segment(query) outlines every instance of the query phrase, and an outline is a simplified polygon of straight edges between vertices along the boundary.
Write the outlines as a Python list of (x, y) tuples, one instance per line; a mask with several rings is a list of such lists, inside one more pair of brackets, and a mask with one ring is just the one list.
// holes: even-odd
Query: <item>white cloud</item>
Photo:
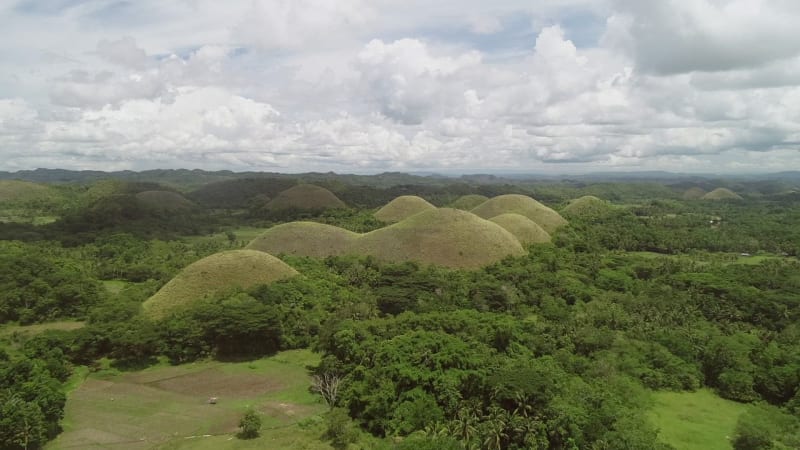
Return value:
[[(631, 0), (515, 1), (445, 0), (441, 2), (286, 0), (161, 2), (144, 0), (124, 5), (104, 1), (78, 2), (68, 8), (0, 10), (0, 25), (11, 38), (0, 42), (0, 158), (8, 169), (39, 166), (85, 168), (189, 167), (282, 170), (493, 169), (571, 170), (614, 167), (701, 170), (743, 170), (763, 161), (770, 167), (799, 168), (800, 116), (800, 42), (793, 33), (800, 6), (788, 0), (661, 0), (642, 3)], [(598, 42), (590, 42), (582, 28), (606, 17), (605, 30)]]

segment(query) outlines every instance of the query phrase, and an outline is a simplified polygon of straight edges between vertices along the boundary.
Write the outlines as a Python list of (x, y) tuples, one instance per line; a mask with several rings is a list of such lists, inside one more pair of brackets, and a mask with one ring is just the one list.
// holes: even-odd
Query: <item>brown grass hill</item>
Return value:
[(454, 268), (476, 269), (494, 263), (508, 256), (520, 256), (526, 253), (514, 235), (495, 223), (481, 218), (469, 212), (447, 208), (442, 208), (421, 212), (395, 224), (362, 235), (355, 243), (355, 252), (364, 255), (370, 255), (384, 261), (395, 262), (414, 261)]
[(396, 198), (374, 213), (374, 217), (382, 222), (391, 223), (396, 223), (401, 221), (421, 212), (435, 210), (436, 207), (420, 197), (414, 196), (401, 196)]
[(725, 188), (718, 188), (702, 196), (702, 200), (740, 200), (743, 198), (731, 190)]
[(283, 254), (321, 258), (346, 254), (352, 250), (355, 240), (360, 236), (356, 233), (334, 226), (313, 222), (292, 222), (273, 226), (251, 242), (246, 248), (261, 251), (275, 255)]
[(0, 180), (0, 203), (23, 202), (27, 202), (41, 200), (49, 200), (60, 197), (59, 193), (51, 187), (46, 185), (26, 181), (14, 180)]
[(148, 208), (165, 211), (175, 211), (188, 210), (193, 208), (194, 204), (177, 192), (160, 190), (138, 192), (134, 197), (142, 204)]
[(495, 197), (490, 199), (473, 209), (472, 212), (480, 217), (487, 219), (506, 213), (514, 213), (522, 215), (530, 219), (539, 225), (546, 231), (551, 234), (561, 226), (568, 222), (554, 210), (525, 195), (513, 194), (508, 194)]
[(609, 203), (597, 197), (588, 195), (573, 200), (561, 210), (561, 214), (567, 218), (583, 218), (603, 216), (613, 208)]
[(514, 235), (523, 246), (534, 244), (550, 242), (552, 237), (535, 222), (524, 216), (514, 213), (507, 213), (492, 218), (490, 221), (499, 225)]
[(488, 200), (489, 198), (485, 196), (476, 194), (471, 194), (462, 196), (456, 200), (450, 205), (452, 208), (464, 210), (469, 211)]
[(700, 199), (707, 193), (701, 188), (697, 187), (693, 187), (688, 189), (683, 193), (682, 198), (685, 200), (695, 200)]
[(245, 289), (255, 286), (293, 277), (298, 274), (294, 269), (275, 257), (263, 252), (252, 250), (233, 250), (214, 254), (189, 265), (151, 297), (143, 303), (143, 311), (148, 318), (159, 319), (188, 307), (194, 302), (219, 295), (237, 288)]
[(330, 191), (324, 188), (310, 184), (300, 184), (281, 192), (264, 207), (271, 211), (288, 210), (311, 211), (319, 211), (346, 207), (345, 203), (343, 202)]

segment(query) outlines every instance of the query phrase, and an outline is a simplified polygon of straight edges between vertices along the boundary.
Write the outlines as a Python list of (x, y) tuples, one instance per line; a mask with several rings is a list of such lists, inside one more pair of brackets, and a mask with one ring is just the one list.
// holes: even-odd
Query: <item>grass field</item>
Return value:
[(709, 390), (704, 389), (693, 392), (653, 392), (654, 405), (649, 415), (651, 422), (660, 430), (659, 434), (662, 442), (670, 444), (679, 450), (728, 450), (732, 448), (730, 441), (738, 418), (746, 409), (747, 405), (723, 399), (719, 397)]
[[(286, 351), (271, 357), (249, 362), (226, 363), (207, 361), (177, 366), (161, 365), (135, 372), (102, 371), (92, 374), (81, 372), (70, 380), (71, 387), (63, 421), (64, 431), (46, 449), (89, 449), (94, 448), (127, 449), (254, 449), (268, 448), (331, 449), (318, 439), (322, 432), (320, 415), (327, 408), (308, 390), (309, 382), (306, 366), (318, 363), (318, 356), (307, 350)], [(261, 437), (245, 442), (235, 437), (239, 419), (249, 406), (259, 412), (263, 421)], [(212, 396), (219, 398), (215, 406), (206, 402)]]
[(335, 226), (319, 223), (298, 221), (277, 225), (266, 231), (252, 241), (246, 248), (265, 252), (275, 255), (285, 254), (320, 258), (346, 254), (353, 249), (354, 243), (359, 236), (358, 234)]
[(85, 323), (81, 321), (72, 321), (67, 320), (63, 321), (53, 322), (39, 324), (27, 325), (21, 325), (7, 324), (0, 327), (0, 337), (5, 337), (16, 333), (28, 336), (32, 336), (48, 330), (72, 330), (84, 327)]

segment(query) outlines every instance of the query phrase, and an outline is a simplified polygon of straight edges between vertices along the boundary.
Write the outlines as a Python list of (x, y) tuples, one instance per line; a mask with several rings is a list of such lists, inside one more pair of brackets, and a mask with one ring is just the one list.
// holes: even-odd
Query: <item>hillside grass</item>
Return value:
[(702, 389), (695, 392), (656, 392), (652, 394), (654, 404), (648, 416), (650, 420), (659, 430), (660, 440), (680, 450), (732, 450), (731, 440), (738, 417), (747, 409), (747, 405), (723, 399), (707, 389)]
[(469, 212), (447, 208), (442, 208), (416, 214), (407, 219), (390, 226), (362, 235), (356, 242), (357, 253), (376, 257), (381, 260), (393, 262), (414, 261), (454, 268), (478, 268), (498, 261), (508, 256), (524, 256), (525, 251), (514, 235), (495, 223), (483, 219)]
[(472, 210), (473, 213), (482, 218), (487, 219), (508, 213), (514, 213), (522, 215), (530, 219), (538, 224), (546, 231), (551, 234), (561, 226), (566, 224), (567, 222), (560, 214), (530, 197), (516, 194), (509, 194), (492, 198), (483, 203)]
[(697, 187), (691, 187), (682, 194), (682, 198), (685, 200), (696, 200), (701, 198), (706, 195), (706, 191), (701, 188)]
[(488, 200), (490, 199), (486, 196), (475, 194), (471, 194), (462, 196), (449, 205), (453, 208), (469, 211)]
[[(279, 448), (326, 449), (332, 448), (318, 439), (322, 434), (321, 415), (327, 408), (308, 389), (310, 378), (306, 367), (319, 363), (319, 356), (308, 350), (292, 350), (271, 357), (247, 362), (227, 363), (205, 361), (177, 366), (161, 365), (134, 372), (82, 373), (70, 381), (72, 388), (69, 394), (63, 422), (64, 430), (56, 439), (47, 445), (46, 449), (92, 448), (169, 449), (187, 448), (240, 449)], [(253, 408), (261, 415), (263, 423), (260, 437), (252, 440), (241, 440), (235, 437), (239, 420), (247, 408)], [(206, 402), (212, 396), (219, 397), (216, 406)]]
[(583, 218), (600, 216), (610, 211), (613, 207), (607, 202), (595, 196), (583, 196), (569, 202), (561, 211), (561, 213), (564, 217), (571, 218)]
[(374, 217), (379, 220), (386, 223), (397, 223), (421, 212), (434, 210), (437, 208), (419, 196), (407, 196), (397, 197), (374, 213)]
[(707, 193), (700, 198), (706, 200), (740, 200), (743, 198), (737, 194), (729, 189), (725, 188), (717, 188), (712, 191)]
[(137, 193), (135, 196), (138, 201), (149, 208), (167, 211), (174, 211), (187, 210), (192, 208), (196, 205), (177, 192), (159, 190), (160, 191), (145, 191)]
[(525, 246), (532, 244), (551, 242), (551, 236), (535, 222), (524, 216), (513, 213), (507, 213), (492, 218), (491, 221), (499, 225), (514, 235), (521, 244)]
[(253, 240), (246, 248), (252, 250), (256, 250), (276, 255), (283, 254), (323, 258), (329, 256), (348, 254), (354, 247), (355, 240), (359, 238), (358, 234), (338, 227), (314, 222), (291, 222), (272, 227)]
[(330, 191), (324, 188), (310, 184), (299, 184), (279, 193), (277, 196), (266, 204), (265, 208), (272, 211), (279, 210), (305, 210), (312, 211), (342, 208), (346, 208), (346, 204)]
[(297, 275), (297, 271), (273, 256), (260, 251), (250, 250), (231, 250), (215, 254), (200, 260), (188, 266), (151, 297), (143, 303), (143, 310), (148, 317), (155, 319), (161, 318), (198, 300), (215, 296), (236, 288), (246, 289), (261, 284), (265, 284)]
[(14, 180), (0, 180), (0, 203), (13, 202), (27, 202), (39, 200), (56, 200), (61, 197), (60, 193), (51, 187), (46, 185), (26, 181)]

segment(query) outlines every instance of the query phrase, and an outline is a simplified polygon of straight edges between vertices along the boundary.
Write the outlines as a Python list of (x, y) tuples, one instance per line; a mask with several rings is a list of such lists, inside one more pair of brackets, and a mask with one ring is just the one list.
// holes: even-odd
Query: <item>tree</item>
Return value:
[(252, 439), (258, 437), (262, 426), (262, 421), (259, 415), (254, 410), (248, 409), (242, 418), (239, 423), (239, 427), (241, 430), (238, 436), (243, 439)]
[(311, 389), (312, 391), (320, 394), (323, 400), (331, 410), (336, 406), (339, 392), (339, 388), (343, 378), (333, 373), (325, 373), (321, 375), (313, 375)]

